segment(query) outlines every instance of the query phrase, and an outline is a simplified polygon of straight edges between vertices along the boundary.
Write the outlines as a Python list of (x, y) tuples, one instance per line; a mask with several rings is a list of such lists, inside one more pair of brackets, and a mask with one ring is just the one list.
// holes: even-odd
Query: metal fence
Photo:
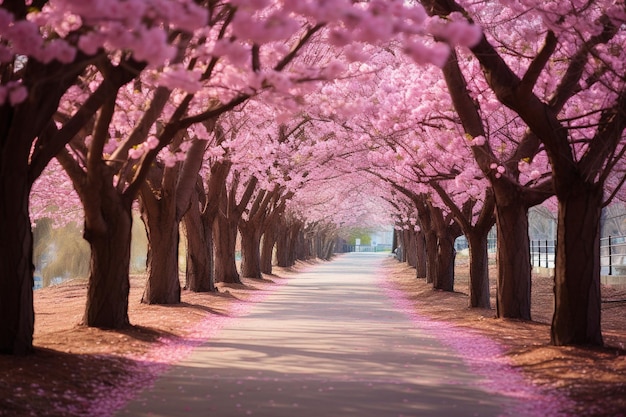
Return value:
[(530, 240), (530, 252), (531, 262), (532, 266), (537, 267), (554, 268), (555, 262), (555, 258), (556, 240)]
[[(602, 275), (626, 275), (626, 236), (609, 236), (600, 239), (600, 262)], [(530, 245), (531, 264), (536, 267), (554, 268), (555, 264), (556, 240), (531, 240)]]
[(392, 244), (378, 244), (376, 245), (344, 245), (340, 248), (342, 252), (390, 252), (392, 248)]

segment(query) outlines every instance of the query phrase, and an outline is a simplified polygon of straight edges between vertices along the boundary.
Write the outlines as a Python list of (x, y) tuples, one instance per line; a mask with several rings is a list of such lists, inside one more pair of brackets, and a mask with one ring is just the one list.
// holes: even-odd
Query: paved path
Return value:
[(207, 343), (197, 348), (189, 358), (173, 366), (149, 389), (119, 412), (117, 416), (213, 416), (317, 417), (458, 416), (499, 416), (510, 400), (483, 391), (477, 381), (478, 377), (469, 373), (460, 359), (427, 334), (415, 328), (404, 313), (396, 309), (377, 284), (376, 271), (386, 255), (357, 253), (343, 256), (332, 262), (317, 265), (293, 279), (251, 310), (250, 314), (235, 321)]

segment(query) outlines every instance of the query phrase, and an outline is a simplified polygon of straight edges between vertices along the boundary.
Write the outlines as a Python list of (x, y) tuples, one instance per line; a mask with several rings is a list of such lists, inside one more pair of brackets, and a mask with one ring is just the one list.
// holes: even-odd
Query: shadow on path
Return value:
[(332, 262), (318, 265), (300, 274), (261, 303), (255, 305), (247, 316), (240, 318), (225, 328), (213, 339), (196, 349), (189, 358), (171, 367), (156, 383), (118, 413), (119, 416), (205, 416), (330, 417), (353, 416), (363, 417), (408, 416), (498, 416), (513, 400), (486, 391), (482, 388), (478, 377), (469, 372), (461, 360), (427, 333), (415, 328), (409, 319), (394, 307), (383, 291), (376, 287), (378, 265), (388, 254), (356, 254), (341, 256)]

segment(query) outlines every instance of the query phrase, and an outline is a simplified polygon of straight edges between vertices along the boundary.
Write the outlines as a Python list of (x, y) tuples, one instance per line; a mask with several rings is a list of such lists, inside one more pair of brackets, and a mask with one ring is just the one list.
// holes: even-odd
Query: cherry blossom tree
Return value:
[[(625, 123), (624, 112), (625, 96), (624, 89), (622, 45), (624, 41), (624, 6), (610, 2), (547, 4), (536, 2), (510, 2), (498, 8), (498, 16), (516, 16), (516, 31), (501, 31), (495, 21), (480, 42), (469, 50), (480, 64), (486, 83), (500, 102), (520, 117), (544, 147), (549, 158), (555, 193), (558, 201), (557, 252), (555, 275), (555, 309), (551, 332), (552, 343), (557, 345), (580, 344), (602, 344), (600, 321), (599, 260), (599, 228), (600, 210), (605, 201), (605, 185), (624, 151), (623, 143)], [(478, 21), (496, 15), (489, 8), (466, 5), (466, 9), (456, 2), (424, 1), (425, 6), (434, 14), (451, 19), (459, 15), (470, 16)], [(531, 39), (537, 52), (530, 58), (521, 60), (531, 32), (536, 33)], [(504, 58), (514, 50), (519, 61), (527, 66), (519, 69)], [(514, 196), (514, 188), (502, 196)]]
[[(129, 15), (125, 6), (131, 6), (130, 2), (114, 2), (106, 5), (81, 2), (14, 1), (3, 3), (0, 9), (0, 23), (2, 79), (0, 88), (2, 123), (2, 162), (0, 167), (1, 221), (2, 246), (0, 306), (4, 319), (0, 331), (0, 352), (25, 354), (32, 349), (32, 336), (34, 317), (32, 305), (32, 236), (28, 214), (28, 196), (33, 182), (58, 151), (77, 134), (103, 103), (110, 99), (120, 86), (131, 80), (148, 62), (155, 63), (169, 56), (170, 50), (162, 31), (157, 27), (148, 28), (142, 21), (144, 14), (149, 21), (162, 22), (162, 14), (146, 7), (135, 10)], [(61, 98), (88, 66), (97, 66), (109, 72), (91, 96), (85, 99), (83, 107), (75, 113), (59, 128), (51, 123)], [(127, 51), (117, 55), (113, 63), (107, 60), (106, 49), (113, 51)], [(138, 36), (120, 37), (122, 27)], [(132, 6), (140, 5), (145, 2), (134, 2)]]
[[(408, 7), (401, 1), (374, 1), (354, 4), (347, 0), (330, 4), (311, 1), (238, 1), (198, 3), (184, 0), (165, 3), (156, 0), (108, 1), (55, 0), (36, 2), (5, 2), (0, 9), (3, 74), (0, 92), (3, 118), (2, 149), (4, 162), (0, 168), (3, 219), (12, 219), (2, 226), (2, 301), (3, 317), (10, 317), (0, 330), (1, 352), (24, 353), (32, 348), (32, 241), (28, 211), (28, 196), (32, 183), (55, 154), (71, 177), (85, 208), (85, 235), (92, 248), (92, 268), (84, 323), (102, 327), (119, 327), (127, 324), (128, 281), (127, 277), (130, 207), (158, 157), (162, 164), (174, 163), (186, 150), (168, 149), (168, 145), (189, 134), (188, 129), (219, 116), (266, 89), (289, 90), (292, 84), (318, 77), (320, 71), (312, 71), (307, 63), (283, 72), (314, 35), (327, 27), (325, 41), (340, 47), (357, 41), (381, 44), (397, 37), (418, 62), (443, 62), (449, 49), (441, 45), (427, 46), (421, 41), (427, 16), (421, 7)], [(130, 116), (126, 124), (116, 125), (129, 108), (124, 101), (124, 86), (132, 80), (140, 80), (132, 85), (149, 99), (142, 115)], [(456, 25), (455, 33), (473, 31), (471, 25)], [(448, 27), (437, 32), (442, 39), (448, 39)], [(174, 91), (178, 92), (168, 107), (167, 101)], [(129, 129), (130, 119), (138, 123)]]

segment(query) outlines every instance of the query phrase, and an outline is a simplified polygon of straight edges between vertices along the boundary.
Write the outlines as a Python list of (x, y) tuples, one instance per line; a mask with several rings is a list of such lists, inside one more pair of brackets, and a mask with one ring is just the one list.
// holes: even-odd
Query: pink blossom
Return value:
[(7, 36), (11, 41), (15, 52), (26, 55), (35, 56), (37, 55), (43, 45), (43, 40), (39, 32), (39, 28), (33, 22), (22, 20), (14, 23), (7, 30)]
[(39, 55), (42, 62), (46, 63), (51, 61), (55, 59), (62, 63), (70, 63), (74, 60), (76, 53), (75, 48), (62, 39), (54, 39), (47, 44), (43, 49)]
[(167, 148), (163, 148), (159, 154), (159, 157), (166, 167), (170, 168), (175, 166), (178, 160), (176, 154), (170, 152)]
[(166, 87), (173, 89), (177, 88), (192, 94), (198, 92), (202, 87), (200, 80), (202, 74), (198, 71), (188, 71), (184, 68), (180, 66), (175, 67), (168, 67), (159, 77), (159, 84)]
[(128, 151), (128, 154), (129, 158), (134, 159), (139, 159), (145, 152), (145, 150), (143, 146), (138, 146), (140, 147), (133, 148)]
[(89, 33), (82, 36), (81, 37), (78, 42), (78, 46), (80, 50), (89, 55), (93, 55), (97, 53), (98, 49), (101, 48), (104, 42), (104, 35), (97, 33)]
[(5, 31), (8, 29), (9, 25), (13, 22), (14, 18), (12, 14), (4, 9), (0, 7), (0, 32)]
[(140, 61), (144, 61), (154, 66), (159, 65), (172, 58), (175, 56), (176, 52), (175, 48), (167, 44), (167, 34), (161, 28), (150, 28), (141, 32), (139, 38), (132, 44), (133, 53), (136, 59)]
[(421, 64), (431, 63), (442, 68), (448, 58), (450, 51), (449, 47), (442, 43), (437, 43), (430, 48), (419, 42), (414, 41), (405, 43), (405, 51), (416, 63)]
[(145, 143), (147, 147), (147, 148), (151, 150), (156, 148), (159, 144), (159, 139), (155, 136), (149, 136), (146, 141)]

